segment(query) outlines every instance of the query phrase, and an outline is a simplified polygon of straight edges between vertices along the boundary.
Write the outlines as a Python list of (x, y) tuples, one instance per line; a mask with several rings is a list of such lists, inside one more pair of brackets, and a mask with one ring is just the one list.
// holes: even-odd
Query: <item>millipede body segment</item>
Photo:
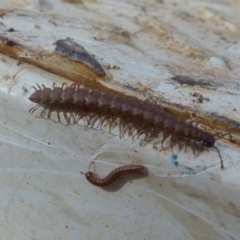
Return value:
[(72, 84), (70, 87), (63, 83), (62, 87), (57, 87), (54, 83), (52, 89), (48, 88), (43, 85), (36, 88), (34, 86), (35, 92), (28, 98), (33, 102), (38, 104), (29, 110), (31, 114), (40, 107), (44, 107), (41, 116), (46, 114), (50, 120), (52, 112), (57, 112), (58, 122), (61, 122), (61, 113), (68, 124), (78, 124), (81, 119), (84, 119), (86, 123), (89, 127), (94, 127), (95, 122), (100, 121), (100, 128), (107, 123), (109, 127), (109, 132), (117, 124), (119, 128), (119, 134), (120, 138), (124, 137), (124, 134), (128, 134), (133, 137), (137, 137), (144, 136), (145, 142), (150, 142), (161, 136), (161, 141), (162, 145), (167, 138), (170, 142), (170, 147), (177, 145), (181, 148), (189, 146), (195, 153), (195, 150), (204, 150), (212, 148), (216, 149), (221, 160), (221, 168), (223, 168), (223, 162), (219, 150), (214, 146), (215, 142), (214, 136), (210, 133), (202, 130), (167, 111), (160, 105), (153, 102), (143, 101), (137, 98), (120, 93), (110, 91), (104, 91), (91, 88), (78, 84)]
[(92, 184), (99, 187), (105, 187), (109, 185), (115, 181), (117, 179), (123, 175), (132, 174), (142, 174), (147, 173), (147, 169), (142, 165), (138, 165), (130, 164), (131, 165), (122, 166), (115, 169), (111, 172), (105, 177), (101, 178), (95, 175), (93, 172), (89, 171), (86, 173), (85, 174), (86, 179)]

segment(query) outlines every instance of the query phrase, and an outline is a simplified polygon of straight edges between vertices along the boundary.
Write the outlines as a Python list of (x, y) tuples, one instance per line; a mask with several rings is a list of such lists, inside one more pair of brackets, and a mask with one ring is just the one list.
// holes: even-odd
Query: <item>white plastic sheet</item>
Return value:
[[(217, 146), (220, 150), (224, 160), (225, 169), (221, 170), (218, 154), (213, 150), (194, 157), (191, 152), (177, 154), (177, 165), (171, 151), (159, 152), (153, 149), (151, 145), (140, 147), (138, 142), (133, 143), (129, 140), (123, 140), (106, 132), (79, 126), (65, 126), (46, 119), (38, 118), (40, 112), (29, 115), (28, 110), (35, 105), (28, 100), (36, 83), (51, 87), (54, 81), (60, 86), (64, 82), (70, 83), (70, 81), (25, 63), (18, 65), (18, 61), (1, 54), (0, 68), (1, 76), (0, 140), (1, 164), (0, 187), (1, 191), (0, 212), (0, 230), (2, 239), (204, 239), (240, 239), (239, 224), (240, 213), (239, 194), (239, 147), (217, 140)], [(1, 19), (5, 28), (13, 28), (25, 34), (27, 43), (51, 51), (55, 40), (70, 37), (93, 53), (102, 65), (117, 65), (120, 69), (105, 69), (108, 75), (114, 75), (104, 85), (144, 98), (149, 96), (162, 97), (173, 103), (177, 103), (204, 114), (216, 112), (220, 116), (239, 122), (238, 88), (237, 77), (240, 69), (236, 61), (239, 57), (237, 50), (239, 42), (235, 43), (236, 51), (232, 51), (233, 47), (231, 43), (219, 44), (214, 26), (218, 20), (230, 27), (221, 31), (231, 31), (230, 39), (235, 39), (238, 34), (236, 21), (228, 19), (239, 17), (234, 9), (240, 6), (227, 3), (204, 3), (179, 1), (177, 7), (172, 3), (142, 2), (86, 1), (78, 5), (52, 1), (32, 2), (17, 6)], [(127, 179), (106, 190), (90, 185), (80, 171), (85, 172), (94, 159), (96, 172), (103, 176), (121, 164), (136, 163), (142, 164), (149, 169), (149, 176), (141, 179)], [(196, 86), (182, 86), (172, 81), (172, 75), (190, 75), (208, 77), (210, 82), (214, 81), (222, 84), (215, 89)], [(203, 104), (192, 102), (196, 99), (188, 94), (196, 91), (211, 99)], [(138, 90), (148, 88), (143, 97)], [(202, 18), (210, 23), (202, 23)], [(220, 64), (216, 59), (224, 59)]]

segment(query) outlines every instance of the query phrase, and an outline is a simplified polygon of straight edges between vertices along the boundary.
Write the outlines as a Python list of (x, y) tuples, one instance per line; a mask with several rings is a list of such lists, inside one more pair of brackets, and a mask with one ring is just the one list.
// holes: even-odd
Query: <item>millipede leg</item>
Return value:
[(38, 104), (37, 105), (33, 107), (30, 109), (29, 108), (29, 113), (32, 114), (41, 106)]

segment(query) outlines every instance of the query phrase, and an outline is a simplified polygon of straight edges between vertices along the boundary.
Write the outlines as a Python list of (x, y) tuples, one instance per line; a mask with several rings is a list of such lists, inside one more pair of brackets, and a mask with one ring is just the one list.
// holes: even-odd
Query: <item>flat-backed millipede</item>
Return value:
[(41, 118), (46, 114), (50, 120), (52, 112), (57, 112), (58, 122), (62, 122), (60, 114), (62, 113), (67, 123), (78, 124), (81, 119), (84, 119), (88, 127), (94, 127), (95, 122), (100, 121), (100, 128), (107, 123), (109, 127), (109, 132), (118, 123), (120, 139), (127, 133), (131, 138), (144, 136), (144, 140), (148, 143), (161, 137), (161, 141), (162, 147), (165, 140), (168, 139), (169, 143), (169, 147), (173, 148), (176, 144), (180, 148), (185, 147), (185, 150), (188, 146), (194, 151), (202, 151), (213, 148), (217, 151), (221, 161), (221, 168), (224, 168), (222, 158), (220, 152), (215, 145), (215, 137), (210, 133), (202, 130), (192, 124), (181, 119), (168, 111), (163, 107), (154, 102), (138, 100), (138, 98), (111, 91), (98, 90), (78, 84), (73, 84), (69, 87), (65, 82), (62, 87), (58, 87), (53, 83), (53, 90), (42, 85), (42, 89), (38, 84), (38, 89), (34, 87), (35, 92), (28, 98), (33, 102), (38, 104), (29, 110), (31, 114), (40, 107), (43, 107)]
[(101, 178), (95, 175), (93, 172), (89, 171), (86, 173), (84, 173), (80, 172), (85, 175), (86, 179), (92, 184), (99, 187), (105, 187), (109, 185), (115, 181), (115, 180), (123, 175), (132, 174), (145, 174), (147, 173), (147, 169), (142, 165), (138, 165), (130, 164), (131, 165), (127, 165), (119, 167), (115, 169), (111, 172), (105, 177)]

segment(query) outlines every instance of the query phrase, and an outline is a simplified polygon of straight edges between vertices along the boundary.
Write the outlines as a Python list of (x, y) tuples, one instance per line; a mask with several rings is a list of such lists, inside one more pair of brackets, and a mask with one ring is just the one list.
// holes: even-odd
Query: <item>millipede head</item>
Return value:
[(94, 167), (94, 171), (95, 169), (95, 163), (96, 162), (92, 161), (89, 166), (88, 171), (89, 172), (83, 173), (85, 172), (81, 172), (79, 173), (86, 176), (86, 178), (88, 178), (92, 177), (94, 173), (90, 171), (89, 171), (91, 166), (93, 165)]
[(41, 90), (36, 90), (29, 98), (29, 100), (35, 103), (40, 103), (41, 99)]
[(85, 175), (87, 179), (91, 178), (93, 176), (93, 172), (89, 171), (85, 174)]
[(92, 178), (93, 174), (94, 176), (93, 172), (89, 171), (85, 173), (84, 172), (80, 172), (80, 174), (85, 175), (86, 179), (88, 179)]
[(215, 142), (215, 138), (211, 134), (206, 132), (204, 135), (202, 140), (204, 147), (210, 148), (214, 146)]

